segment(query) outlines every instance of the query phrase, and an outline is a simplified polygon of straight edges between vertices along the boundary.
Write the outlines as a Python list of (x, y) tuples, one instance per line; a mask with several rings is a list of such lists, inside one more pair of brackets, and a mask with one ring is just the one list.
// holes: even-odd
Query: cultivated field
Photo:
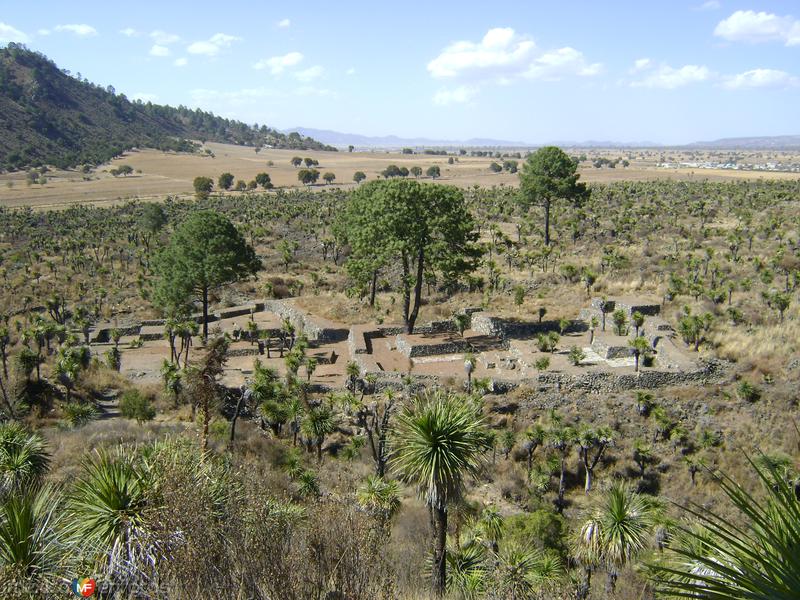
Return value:
[[(78, 203), (108, 204), (133, 199), (161, 200), (168, 195), (192, 195), (192, 180), (200, 174), (216, 179), (222, 172), (230, 172), (238, 179), (249, 181), (259, 172), (268, 172), (275, 187), (300, 187), (296, 168), (289, 163), (293, 156), (309, 157), (319, 160), (319, 173), (332, 172), (337, 177), (332, 186), (351, 187), (354, 172), (363, 171), (367, 176), (367, 181), (375, 179), (390, 164), (407, 167), (420, 166), (425, 171), (431, 164), (440, 166), (442, 176), (438, 181), (463, 187), (505, 185), (518, 186), (518, 176), (506, 172), (495, 174), (488, 167), (493, 162), (502, 163), (504, 159), (463, 156), (454, 158), (454, 164), (448, 164), (448, 157), (419, 154), (410, 155), (397, 152), (300, 152), (289, 150), (264, 150), (255, 154), (253, 147), (206, 143), (215, 157), (199, 154), (178, 154), (149, 150), (131, 152), (85, 176), (77, 171), (52, 171), (47, 173), (47, 183), (27, 185), (25, 172), (0, 175), (0, 207), (31, 206), (35, 208), (56, 208)], [(733, 179), (797, 179), (799, 175), (791, 173), (678, 168), (665, 169), (657, 166), (658, 162), (721, 160), (728, 153), (677, 152), (646, 150), (592, 150), (570, 149), (570, 154), (585, 154), (589, 159), (581, 164), (581, 180), (589, 182), (639, 181), (660, 179), (726, 181)], [(614, 159), (626, 158), (631, 162), (628, 168), (594, 168), (590, 161), (600, 157)], [(113, 177), (109, 171), (123, 164), (130, 165), (136, 172), (128, 177)], [(741, 161), (766, 161), (773, 157), (763, 153), (739, 154)], [(778, 156), (783, 161), (798, 160), (792, 156)], [(314, 187), (326, 187), (321, 183)]]

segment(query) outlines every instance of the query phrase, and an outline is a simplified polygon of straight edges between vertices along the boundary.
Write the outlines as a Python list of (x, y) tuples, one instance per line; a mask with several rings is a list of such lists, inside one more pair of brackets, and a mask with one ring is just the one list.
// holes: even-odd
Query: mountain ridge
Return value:
[(287, 135), (266, 126), (256, 127), (237, 121), (223, 118), (201, 110), (132, 101), (109, 86), (105, 88), (74, 77), (68, 71), (62, 70), (49, 58), (20, 44), (11, 43), (0, 49), (0, 170), (14, 170), (45, 165), (67, 168), (83, 164), (98, 165), (132, 148), (145, 147), (177, 151), (196, 151), (197, 145), (190, 140), (206, 140), (254, 146), (269, 145), (273, 147), (303, 150), (335, 150), (335, 148), (298, 135)]

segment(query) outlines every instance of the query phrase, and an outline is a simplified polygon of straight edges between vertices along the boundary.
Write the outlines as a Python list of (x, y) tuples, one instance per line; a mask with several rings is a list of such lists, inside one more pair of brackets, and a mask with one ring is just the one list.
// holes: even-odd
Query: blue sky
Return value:
[(402, 2), (228, 2), (181, 2), (0, 2), (0, 44), (18, 40), (54, 59), (59, 66), (132, 97), (203, 108), (222, 115), (282, 128), (300, 125), (370, 135), (392, 134), (452, 139), (491, 137), (536, 143), (557, 140), (602, 140), (677, 143), (734, 136), (797, 134), (800, 91), (800, 2), (742, 2), (733, 0), (572, 2)]

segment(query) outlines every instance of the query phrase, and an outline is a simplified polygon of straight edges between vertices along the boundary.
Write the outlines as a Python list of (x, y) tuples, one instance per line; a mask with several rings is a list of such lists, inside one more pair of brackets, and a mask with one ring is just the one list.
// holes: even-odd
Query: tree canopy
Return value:
[(475, 244), (477, 237), (474, 221), (465, 204), (463, 192), (455, 187), (420, 183), (414, 180), (383, 180), (368, 183), (355, 190), (342, 217), (342, 227), (351, 249), (348, 267), (352, 275), (359, 272), (368, 276), (390, 263), (399, 263), (402, 271), (398, 289), (402, 293), (404, 323), (408, 333), (412, 332), (420, 309), (423, 279), (426, 274), (441, 273), (443, 285), (452, 285), (462, 275), (475, 269), (479, 251)]
[(552, 202), (561, 199), (577, 202), (587, 195), (587, 189), (584, 183), (577, 182), (580, 176), (577, 172), (577, 163), (559, 148), (554, 146), (546, 146), (531, 154), (523, 165), (520, 176), (521, 200), (524, 207), (528, 209), (533, 205), (541, 205), (545, 211), (544, 234), (545, 245), (550, 246), (550, 212)]
[(154, 267), (158, 278), (155, 293), (155, 302), (168, 314), (187, 313), (191, 302), (197, 298), (203, 303), (203, 337), (208, 337), (208, 295), (210, 290), (251, 275), (261, 267), (252, 247), (247, 244), (242, 235), (226, 217), (210, 211), (201, 211), (191, 215), (177, 227), (168, 246), (158, 256)]

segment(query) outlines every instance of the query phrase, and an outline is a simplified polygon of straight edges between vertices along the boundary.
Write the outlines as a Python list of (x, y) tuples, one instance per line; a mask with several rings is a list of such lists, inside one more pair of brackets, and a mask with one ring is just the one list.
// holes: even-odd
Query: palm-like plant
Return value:
[(608, 576), (607, 588), (612, 594), (618, 576), (619, 570), (634, 560), (648, 545), (657, 512), (656, 505), (633, 491), (622, 483), (616, 483), (609, 490), (603, 499), (588, 515), (580, 531), (577, 543), (579, 550), (578, 556), (586, 569), (599, 565), (606, 569)]
[(313, 441), (317, 449), (317, 459), (320, 464), (323, 458), (322, 449), (326, 436), (333, 432), (336, 427), (336, 419), (332, 407), (323, 403), (322, 405), (309, 411), (306, 415), (301, 427), (304, 434)]
[(142, 472), (131, 455), (124, 453), (115, 455), (100, 451), (83, 463), (83, 471), (68, 498), (68, 512), (71, 518), (70, 532), (85, 542), (89, 550), (102, 553), (115, 546), (127, 543), (142, 528), (147, 502), (146, 496), (147, 484)]
[(45, 486), (37, 489), (9, 496), (0, 503), (0, 568), (9, 570), (25, 579), (32, 578), (43, 580), (55, 576), (59, 562), (62, 545), (59, 541), (59, 532), (61, 524), (61, 502), (59, 496), (52, 487)]
[(478, 475), (481, 465), (481, 456), (489, 446), (483, 427), (483, 420), (474, 405), (462, 396), (438, 392), (419, 398), (402, 412), (398, 418), (392, 441), (394, 468), (403, 481), (416, 485), (419, 494), (431, 511), (434, 534), (433, 573), (432, 581), (434, 593), (439, 596), (444, 595), (446, 578), (446, 541), (448, 505), (462, 496), (465, 477)]
[(777, 467), (769, 463), (760, 465), (748, 458), (765, 492), (764, 499), (757, 499), (726, 475), (719, 475), (718, 482), (723, 492), (744, 519), (733, 521), (694, 504), (685, 509), (702, 527), (679, 527), (678, 543), (671, 547), (672, 561), (655, 569), (657, 587), (667, 596), (691, 598), (773, 600), (797, 598), (800, 582), (800, 507), (794, 487)]
[(399, 486), (396, 481), (389, 481), (375, 475), (370, 475), (357, 490), (357, 501), (360, 506), (375, 516), (382, 525), (388, 524), (399, 509), (401, 504)]
[(536, 597), (537, 593), (551, 587), (564, 573), (564, 567), (562, 561), (555, 555), (536, 549), (532, 549), (515, 544), (508, 544), (495, 556), (496, 564), (494, 575), (501, 597), (513, 600), (519, 600)]
[(17, 423), (11, 422), (0, 425), (0, 498), (9, 493), (20, 492), (26, 485), (35, 483), (46, 473), (49, 467), (49, 454), (42, 438), (37, 434), (28, 432), (23, 426)]

